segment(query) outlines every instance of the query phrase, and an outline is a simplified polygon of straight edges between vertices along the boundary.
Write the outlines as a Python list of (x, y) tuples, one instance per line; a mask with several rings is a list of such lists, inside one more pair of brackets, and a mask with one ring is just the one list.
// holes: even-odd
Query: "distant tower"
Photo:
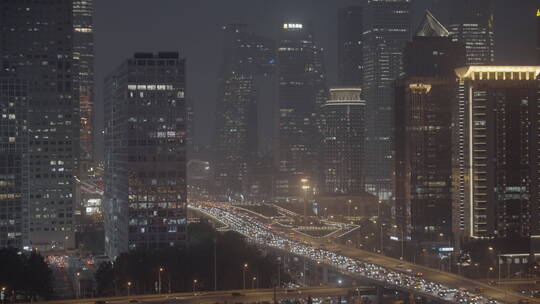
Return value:
[(105, 190), (103, 207), (105, 224), (105, 249), (108, 256), (114, 260), (120, 253), (139, 248), (152, 248), (156, 249), (185, 244), (187, 223), (186, 154), (185, 139), (186, 133), (185, 82), (185, 60), (176, 53), (165, 52), (156, 54), (148, 53), (138, 53), (123, 63), (110, 75), (106, 78), (105, 87)]
[[(216, 191), (223, 199), (246, 196), (249, 185), (248, 174), (252, 163), (258, 155), (260, 143), (259, 121), (263, 119), (262, 115), (273, 115), (269, 113), (259, 113), (262, 102), (274, 103), (275, 95), (275, 80), (274, 76), (275, 56), (274, 42), (266, 38), (250, 32), (248, 26), (244, 24), (232, 24), (223, 27), (224, 38), (223, 51), (223, 59), (220, 73), (215, 150), (216, 154), (214, 166), (216, 186)], [(266, 92), (265, 88), (271, 86), (271, 92)]]
[(330, 99), (325, 103), (324, 108), (325, 125), (323, 133), (323, 160), (324, 192), (327, 194), (360, 194), (364, 192), (364, 187), (362, 179), (363, 169), (364, 133), (365, 126), (364, 125), (365, 103), (361, 98), (361, 89), (352, 87), (330, 88)]
[(486, 65), (491, 64), (495, 61), (494, 30), (494, 20), (493, 15), (492, 0), (452, 0), (452, 9), (451, 20), (448, 29), (454, 41), (462, 42), (465, 45), (468, 65)]
[(536, 13), (537, 31), (537, 52), (537, 64), (540, 65), (540, 8), (538, 8)]
[(393, 147), (392, 138), (393, 122), (392, 118), (393, 94), (392, 86), (394, 80), (398, 79), (403, 70), (402, 61), (403, 48), (410, 39), (410, 16), (411, 0), (369, 0), (365, 10), (364, 46), (363, 53), (364, 62), (363, 85), (364, 98), (366, 102), (366, 176), (365, 180), (367, 192), (377, 195), (381, 199), (390, 199), (393, 195)]
[(452, 145), (451, 141), (452, 107), (457, 86), (454, 73), (454, 69), (465, 65), (465, 50), (463, 45), (452, 41), (446, 28), (428, 11), (411, 42), (407, 43), (404, 52), (404, 76), (396, 82), (394, 111), (395, 165), (395, 204), (396, 224), (414, 241), (423, 242), (447, 240), (451, 239), (452, 217), (452, 161), (451, 157)]
[(338, 81), (341, 86), (361, 86), (363, 79), (363, 12), (362, 7), (356, 6), (341, 8), (338, 15)]
[(94, 97), (94, 56), (93, 33), (93, 0), (73, 0), (73, 25), (74, 29), (73, 38), (73, 43), (74, 63), (76, 70), (75, 76), (78, 84), (79, 97), (80, 119), (80, 174), (84, 176), (94, 160), (94, 117), (93, 103)]
[(310, 26), (300, 23), (284, 23), (281, 28), (278, 46), (278, 76), (279, 82), (278, 89), (279, 111), (279, 175), (275, 182), (275, 194), (277, 199), (288, 201), (297, 199), (301, 195), (300, 182), (302, 178), (309, 178), (312, 187), (316, 187), (320, 177), (319, 153), (320, 145), (320, 125), (319, 116), (327, 95), (325, 75), (323, 68), (323, 62), (322, 49), (314, 42)]

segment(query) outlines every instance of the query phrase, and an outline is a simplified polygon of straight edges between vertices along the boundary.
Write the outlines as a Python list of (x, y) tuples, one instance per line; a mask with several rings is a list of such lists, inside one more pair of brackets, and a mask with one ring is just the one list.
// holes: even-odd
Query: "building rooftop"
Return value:
[(429, 10), (427, 9), (424, 17), (415, 35), (415, 36), (432, 37), (448, 37), (449, 33), (447, 29), (433, 16)]
[(494, 65), (482, 66), (477, 65), (475, 66), (468, 66), (455, 69), (456, 77), (463, 78), (469, 78), (473, 80), (536, 80), (540, 74), (540, 66), (498, 66)]

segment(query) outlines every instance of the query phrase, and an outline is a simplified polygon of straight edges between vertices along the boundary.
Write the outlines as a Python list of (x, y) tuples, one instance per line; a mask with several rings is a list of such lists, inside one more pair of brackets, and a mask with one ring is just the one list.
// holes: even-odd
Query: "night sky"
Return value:
[[(98, 157), (102, 157), (102, 143), (100, 134), (103, 128), (102, 91), (104, 77), (135, 52), (179, 51), (182, 56), (187, 58), (187, 96), (195, 105), (195, 125), (194, 140), (200, 144), (211, 144), (214, 125), (218, 69), (221, 61), (221, 26), (230, 23), (248, 23), (257, 32), (276, 39), (279, 27), (284, 21), (297, 22), (311, 21), (314, 28), (313, 32), (314, 38), (326, 51), (325, 62), (330, 85), (335, 84), (337, 60), (336, 56), (337, 16), (338, 7), (363, 4), (361, 0), (95, 0), (95, 45), (96, 119), (97, 149)], [(535, 13), (540, 4), (540, 0), (495, 0), (496, 64), (534, 64), (535, 38)], [(413, 7), (413, 32), (421, 19), (424, 9), (433, 7), (436, 0), (415, 0)], [(447, 16), (433, 12), (444, 22)]]

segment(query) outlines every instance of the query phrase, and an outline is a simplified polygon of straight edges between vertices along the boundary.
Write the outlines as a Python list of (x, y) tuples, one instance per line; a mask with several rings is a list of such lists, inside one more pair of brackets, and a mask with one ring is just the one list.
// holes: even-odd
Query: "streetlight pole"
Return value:
[(127, 283), (127, 295), (129, 298), (130, 294), (130, 288), (132, 284), (131, 280), (130, 282), (129, 280)]
[(352, 202), (353, 201), (349, 199), (348, 202), (348, 206), (347, 204), (348, 208), (348, 214), (349, 220), (351, 216), (350, 211)]
[(246, 289), (246, 284), (245, 279), (246, 271), (248, 267), (248, 265), (246, 262), (243, 266), (243, 289)]
[(77, 297), (78, 299), (81, 295), (80, 296), (81, 291), (80, 284), (80, 272), (78, 272), (76, 273), (77, 281)]
[(217, 291), (217, 256), (217, 241), (215, 237), (214, 239), (214, 291)]
[(164, 270), (164, 268), (162, 267), (160, 267), (158, 273), (158, 293), (161, 294), (162, 288), (162, 281), (161, 274)]
[(254, 286), (257, 278), (255, 277), (253, 277), (252, 280), (251, 289), (254, 289)]
[(196, 285), (198, 281), (196, 280), (198, 279), (194, 279), (193, 282), (193, 293), (195, 294), (196, 289)]

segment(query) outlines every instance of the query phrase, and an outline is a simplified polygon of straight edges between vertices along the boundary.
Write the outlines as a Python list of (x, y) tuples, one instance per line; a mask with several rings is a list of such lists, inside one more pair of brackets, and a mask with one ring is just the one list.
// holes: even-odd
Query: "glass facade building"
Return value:
[(277, 200), (286, 201), (297, 200), (301, 194), (300, 185), (301, 178), (307, 178), (312, 182), (312, 186), (316, 188), (321, 176), (319, 163), (321, 135), (320, 131), (321, 125), (320, 115), (322, 106), (327, 99), (327, 94), (325, 74), (323, 68), (323, 50), (314, 42), (309, 24), (293, 23), (284, 23), (281, 27), (277, 53), (278, 57), (278, 89), (279, 111), (279, 172), (275, 182), (275, 196)]
[(154, 53), (137, 53), (121, 65), (105, 80), (105, 153), (106, 157), (104, 206), (105, 218), (105, 246), (106, 254), (113, 259), (123, 252), (138, 248), (160, 248), (185, 244), (186, 236), (186, 195), (186, 158), (185, 60), (179, 57), (178, 53)]
[(323, 190), (325, 194), (360, 194), (364, 192), (364, 185), (362, 179), (363, 167), (364, 135), (364, 120), (365, 102), (361, 98), (361, 88), (330, 88), (330, 99), (325, 103), (323, 113), (324, 113), (325, 123), (323, 130)]
[(407, 43), (404, 52), (404, 76), (397, 81), (395, 87), (394, 121), (395, 170), (395, 201), (396, 223), (405, 236), (417, 242), (432, 242), (441, 241), (440, 234), (444, 236), (443, 240), (450, 240), (452, 228), (452, 160), (451, 156), (452, 146), (452, 110), (457, 84), (455, 78), (454, 69), (465, 65), (465, 49), (463, 45), (452, 41), (448, 32), (430, 12), (426, 12), (424, 19), (411, 42)]
[(456, 105), (453, 138), (454, 203), (453, 207), (454, 229), (461, 237), (482, 238), (538, 235), (539, 221), (540, 178), (538, 174), (540, 167), (540, 110), (540, 82), (537, 78), (540, 73), (540, 67), (532, 66), (469, 66), (455, 70), (459, 80), (458, 97)]
[(366, 102), (366, 175), (365, 179), (367, 192), (377, 195), (381, 199), (390, 199), (393, 195), (393, 152), (392, 135), (393, 121), (392, 116), (393, 96), (392, 83), (399, 77), (403, 70), (402, 63), (402, 56), (405, 43), (410, 40), (410, 14), (411, 0), (369, 0), (365, 8), (364, 46), (363, 51), (364, 64), (363, 85), (364, 98)]
[(58, 248), (74, 248), (73, 212), (75, 201), (75, 178), (78, 169), (79, 153), (79, 96), (77, 70), (77, 65), (74, 59), (74, 8), (72, 0), (60, 0), (52, 2), (47, 0), (25, 1), (15, 1), (1, 0), (0, 5), (0, 56), (2, 71), (10, 76), (23, 80), (28, 84), (27, 98), (29, 101), (27, 115), (27, 128), (29, 137), (26, 163), (28, 171), (22, 175), (26, 193), (22, 196), (27, 199), (28, 217), (24, 220), (28, 226), (28, 239), (24, 241), (24, 246), (38, 247), (43, 249)]
[(361, 86), (363, 79), (363, 7), (355, 6), (339, 9), (338, 18), (338, 81), (341, 86)]
[[(260, 124), (262, 103), (274, 103), (275, 93), (265, 91), (265, 87), (275, 88), (275, 75), (274, 71), (275, 61), (275, 53), (274, 42), (268, 39), (250, 32), (248, 26), (244, 24), (232, 24), (223, 27), (224, 34), (223, 59), (219, 81), (219, 94), (217, 117), (216, 151), (214, 166), (216, 185), (216, 192), (224, 199), (235, 199), (249, 195), (251, 182), (248, 176), (259, 154), (260, 142)], [(264, 115), (273, 115), (271, 112)]]

